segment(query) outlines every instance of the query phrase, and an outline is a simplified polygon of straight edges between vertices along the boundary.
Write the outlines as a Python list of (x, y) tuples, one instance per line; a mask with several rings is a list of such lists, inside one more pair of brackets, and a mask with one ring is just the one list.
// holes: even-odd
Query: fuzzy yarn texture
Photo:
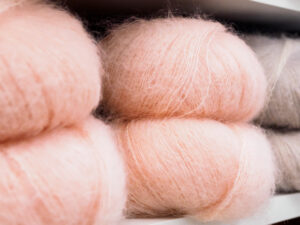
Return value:
[(276, 181), (276, 187), (279, 192), (289, 192), (300, 191), (300, 131), (285, 132), (281, 132), (269, 130), (268, 129), (267, 134), (268, 138), (272, 146), (273, 151), (275, 156), (278, 170), (278, 175)]
[(106, 52), (104, 63), (106, 71), (104, 82), (104, 91), (103, 108), (108, 109), (113, 117), (125, 119), (175, 117), (211, 118), (222, 121), (249, 121), (257, 114), (264, 104), (264, 100), (266, 83), (262, 68), (251, 49), (239, 38), (219, 23), (200, 19), (184, 18), (169, 18), (165, 19), (141, 20), (114, 28), (101, 44)]
[(81, 22), (66, 12), (51, 5), (34, 1), (14, 1), (1, 1), (0, 6), (0, 85), (0, 142), (9, 139), (35, 135), (42, 131), (60, 126), (66, 126), (85, 119), (98, 104), (100, 96), (102, 69), (101, 60), (99, 59), (97, 46), (84, 29)]
[(81, 125), (68, 128), (61, 128), (19, 141), (1, 144), (0, 171), (1, 171), (0, 182), (1, 197), (0, 202), (0, 224), (11, 225), (90, 225), (117, 225), (122, 216), (122, 210), (125, 204), (126, 197), (125, 186), (125, 174), (123, 162), (119, 153), (116, 148), (110, 128), (100, 121), (90, 118)]
[(35, 3), (37, 3), (43, 1), (41, 0), (1, 0), (0, 3), (0, 13), (2, 13), (12, 8), (17, 6), (21, 6), (23, 4), (32, 3), (30, 4)]
[(237, 124), (225, 124), (212, 120), (176, 119), (160, 120), (141, 120), (124, 123), (114, 123), (113, 128), (117, 138), (119, 148), (123, 155), (127, 166), (129, 192), (126, 212), (129, 217), (148, 217), (183, 215), (187, 214), (195, 216), (203, 221), (218, 220), (229, 220), (249, 215), (263, 205), (269, 198), (274, 190), (275, 170), (269, 143), (266, 138), (260, 130), (251, 125)]
[(300, 39), (293, 39), (285, 37), (278, 38), (274, 38), (258, 35), (251, 35), (244, 38), (252, 48), (263, 65), (268, 82), (267, 99), (264, 109), (257, 119), (258, 123), (267, 127), (281, 127), (295, 129), (300, 127), (300, 66), (299, 62), (300, 56)]

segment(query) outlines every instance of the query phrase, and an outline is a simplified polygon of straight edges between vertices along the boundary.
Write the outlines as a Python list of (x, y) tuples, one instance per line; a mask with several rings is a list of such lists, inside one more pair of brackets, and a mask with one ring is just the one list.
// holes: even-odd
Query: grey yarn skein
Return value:
[(271, 130), (267, 130), (267, 136), (272, 146), (273, 151), (275, 156), (275, 160), (277, 168), (276, 187), (277, 191), (286, 192), (300, 191), (300, 131), (294, 131), (283, 133), (275, 132)]
[[(267, 96), (264, 107), (260, 115), (256, 118), (256, 122), (265, 127), (273, 128), (266, 131), (267, 136), (271, 144), (277, 166), (276, 187), (277, 191), (282, 192), (287, 192), (300, 191), (300, 43), (300, 39), (293, 39), (284, 37), (278, 38), (274, 38), (258, 35), (250, 35), (244, 38), (247, 43), (255, 52), (263, 67), (268, 83), (267, 92)], [(278, 128), (285, 128), (284, 131), (278, 132)], [(298, 129), (299, 131), (288, 131)]]
[(300, 128), (300, 39), (293, 39), (284, 37), (278, 38), (273, 38), (257, 35), (251, 35), (244, 37), (249, 46), (254, 50), (264, 69), (268, 83), (267, 99), (263, 110), (256, 120), (259, 124), (265, 127), (275, 127), (295, 129)]

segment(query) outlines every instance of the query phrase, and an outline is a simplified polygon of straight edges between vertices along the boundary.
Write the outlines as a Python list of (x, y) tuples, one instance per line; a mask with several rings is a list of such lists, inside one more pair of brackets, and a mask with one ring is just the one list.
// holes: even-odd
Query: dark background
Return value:
[[(117, 24), (122, 22), (131, 18), (143, 18), (166, 17), (170, 14), (184, 16), (203, 16), (216, 19), (223, 23), (227, 24), (239, 32), (251, 32), (268, 33), (276, 35), (283, 32), (298, 36), (300, 29), (300, 13), (296, 11), (279, 8), (252, 2), (249, 0), (52, 0), (69, 9), (82, 18), (86, 26), (97, 36), (104, 35), (106, 30), (110, 28), (113, 24)], [(239, 3), (244, 2), (243, 5)]]

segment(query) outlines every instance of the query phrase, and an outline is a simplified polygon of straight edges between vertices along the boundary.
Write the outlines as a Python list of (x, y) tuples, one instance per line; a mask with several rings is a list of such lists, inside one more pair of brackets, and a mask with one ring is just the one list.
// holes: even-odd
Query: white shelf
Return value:
[(272, 27), (281, 28), (289, 30), (300, 30), (300, 0), (204, 0), (186, 0), (188, 9), (193, 10), (197, 5), (201, 11), (210, 15), (218, 16), (224, 18), (235, 21), (246, 22), (250, 22), (255, 24), (259, 24), (268, 25)]
[(250, 0), (252, 1), (268, 5), (275, 7), (281, 8), (289, 10), (296, 11), (300, 12), (300, 5), (299, 0), (284, 0), (286, 1), (280, 0), (271, 0), (273, 1), (267, 0)]
[(173, 219), (129, 219), (120, 224), (123, 225), (266, 225), (275, 223), (295, 218), (300, 217), (300, 192), (295, 194), (277, 195), (272, 198), (269, 203), (265, 210), (263, 210), (258, 214), (250, 218), (244, 220), (228, 223), (213, 222), (207, 223), (202, 223), (189, 218)]

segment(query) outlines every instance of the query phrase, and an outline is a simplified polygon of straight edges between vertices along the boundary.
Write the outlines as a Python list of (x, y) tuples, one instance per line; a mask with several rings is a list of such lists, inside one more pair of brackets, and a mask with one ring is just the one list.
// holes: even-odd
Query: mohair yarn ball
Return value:
[(99, 100), (101, 83), (102, 67), (98, 54), (98, 50), (94, 42), (84, 29), (81, 22), (66, 12), (53, 6), (35, 1), (16, 1), (7, 1), (0, 3), (1, 8), (6, 6), (7, 9), (0, 13), (0, 122), (0, 141), (27, 136), (35, 135), (44, 130), (51, 129), (55, 127), (69, 125), (86, 118), (97, 105)]
[(118, 225), (126, 199), (125, 184), (125, 174), (121, 158), (116, 148), (110, 129), (100, 121), (91, 118), (79, 126), (56, 129), (25, 140), (1, 144), (0, 171), (1, 169), (0, 184), (1, 195), (0, 200), (0, 224), (11, 225), (103, 225)]
[(267, 100), (264, 108), (257, 120), (261, 125), (268, 127), (282, 127), (295, 129), (296, 128), (300, 128), (300, 66), (299, 62), (300, 56), (300, 40), (283, 37), (279, 38), (274, 38), (258, 35), (252, 35), (246, 37), (247, 42), (256, 53), (264, 68), (268, 83)]
[(268, 130), (267, 135), (269, 140), (272, 145), (272, 147), (276, 160), (278, 171), (278, 175), (276, 181), (276, 187), (279, 192), (283, 191), (284, 192), (300, 191), (300, 131), (284, 132), (280, 132), (276, 131)]
[(200, 19), (182, 18), (168, 18), (166, 19), (140, 20), (135, 22), (122, 25), (112, 30), (108, 36), (103, 40), (101, 44), (106, 52), (106, 56), (104, 62), (107, 73), (104, 80), (104, 92), (103, 107), (109, 110), (112, 116), (124, 119), (174, 117), (192, 117), (201, 118), (205, 117), (222, 121), (249, 121), (257, 114), (264, 104), (266, 81), (261, 67), (251, 49), (239, 38), (219, 23)]
[(127, 166), (129, 192), (126, 212), (128, 216), (153, 217), (181, 215), (190, 214), (204, 221), (217, 220), (227, 220), (243, 217), (251, 214), (267, 201), (274, 190), (274, 166), (269, 144), (266, 138), (260, 130), (250, 125), (236, 124), (227, 125), (213, 120), (179, 119), (167, 119), (163, 120), (141, 120), (124, 123), (117, 123), (113, 125), (120, 148)]

